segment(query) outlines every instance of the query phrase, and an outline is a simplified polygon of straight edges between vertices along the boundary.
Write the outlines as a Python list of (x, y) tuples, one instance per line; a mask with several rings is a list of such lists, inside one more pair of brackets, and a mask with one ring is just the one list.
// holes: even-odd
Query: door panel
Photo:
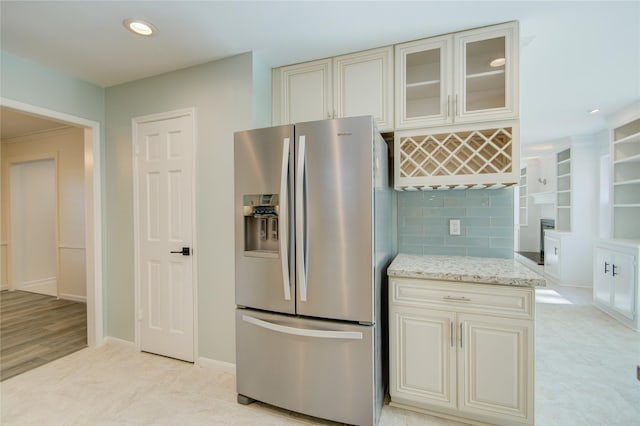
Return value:
[(372, 425), (379, 412), (378, 404), (382, 402), (382, 387), (376, 378), (380, 378), (379, 365), (374, 375), (374, 352), (375, 326), (364, 326), (328, 321), (312, 320), (289, 316), (272, 314), (245, 309), (236, 309), (236, 349), (237, 393), (290, 410), (347, 424)]
[[(293, 210), (291, 191), (293, 184), (293, 156), (294, 134), (293, 126), (282, 126), (235, 133), (234, 145), (235, 187), (234, 209), (235, 219), (235, 247), (236, 301), (237, 305), (285, 313), (295, 313), (294, 271), (292, 259), (293, 253), (293, 234), (290, 230)], [(273, 232), (273, 218), (264, 221), (251, 212), (252, 205), (260, 203), (260, 195), (273, 195), (278, 194), (278, 217), (277, 234), (263, 229), (266, 225)], [(244, 204), (248, 205), (246, 213)]]
[(192, 208), (193, 128), (192, 115), (158, 121), (137, 124), (137, 164), (138, 210), (139, 280), (140, 346), (141, 350), (192, 362), (194, 358), (194, 303), (193, 264), (192, 257), (176, 253), (187, 247), (191, 249), (193, 239)]
[(281, 108), (283, 122), (292, 124), (314, 120), (322, 120), (333, 115), (331, 59), (325, 59), (301, 64), (282, 67), (282, 79)]
[[(296, 227), (305, 231), (302, 242), (299, 238), (296, 250), (302, 250), (305, 263), (302, 267), (298, 261), (298, 293), (297, 312), (302, 315), (373, 323), (373, 294), (374, 290), (373, 271), (372, 210), (373, 160), (373, 124), (371, 116), (306, 123), (296, 126), (296, 192), (303, 186), (304, 200), (297, 199), (298, 206), (303, 208), (296, 210)], [(301, 161), (304, 161), (305, 180), (298, 179)]]
[(631, 255), (619, 252), (614, 252), (611, 269), (612, 281), (614, 286), (613, 299), (613, 308), (621, 314), (630, 319), (635, 319), (635, 291), (634, 272), (633, 267), (635, 258)]
[(512, 319), (491, 319), (486, 317), (460, 314), (458, 318), (461, 333), (458, 363), (458, 404), (461, 411), (485, 416), (489, 411), (498, 418), (527, 423), (533, 420), (533, 378), (528, 376), (528, 372), (533, 370), (533, 358), (530, 350), (533, 346), (534, 330), (529, 321)]
[(607, 306), (610, 306), (612, 302), (611, 281), (611, 265), (610, 252), (602, 249), (596, 248), (595, 252), (594, 277), (594, 298)]
[(11, 164), (9, 168), (10, 244), (10, 285), (12, 289), (26, 291), (53, 296), (58, 296), (57, 285), (58, 281), (56, 219), (57, 212), (56, 199), (56, 161), (52, 158)]
[(390, 316), (390, 350), (390, 394), (395, 401), (401, 401), (428, 407), (434, 405), (449, 408), (456, 408), (455, 379), (455, 344), (452, 325), (455, 321), (455, 313), (432, 311), (428, 313), (419, 309), (403, 308), (398, 310), (392, 309)]

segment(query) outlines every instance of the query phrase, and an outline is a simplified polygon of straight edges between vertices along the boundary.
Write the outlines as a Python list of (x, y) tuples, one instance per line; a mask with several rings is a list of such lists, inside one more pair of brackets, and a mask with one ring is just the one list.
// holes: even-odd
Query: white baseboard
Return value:
[(57, 296), (57, 281), (56, 276), (52, 277), (24, 282), (15, 289), (24, 291), (31, 292), (53, 296)]
[(135, 342), (125, 340), (110, 336), (105, 336), (103, 340), (104, 345), (105, 344), (110, 344), (135, 350), (136, 348)]
[(58, 295), (59, 300), (60, 299), (78, 302), (86, 303), (86, 296), (81, 296), (70, 294), (66, 294), (62, 293)]
[(231, 373), (235, 375), (236, 373), (236, 364), (232, 363), (225, 362), (203, 357), (197, 357), (197, 365), (203, 368)]

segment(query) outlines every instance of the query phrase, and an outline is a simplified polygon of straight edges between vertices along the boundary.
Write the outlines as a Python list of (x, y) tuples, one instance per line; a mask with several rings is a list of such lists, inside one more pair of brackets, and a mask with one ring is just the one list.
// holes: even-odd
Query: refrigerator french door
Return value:
[(391, 240), (385, 230), (391, 227), (391, 199), (387, 167), (387, 146), (376, 130), (371, 116), (304, 123), (235, 133), (236, 275), (236, 346), (237, 388), (240, 403), (254, 399), (314, 416), (351, 424), (376, 424), (382, 402), (380, 301), (383, 271), (391, 259)]

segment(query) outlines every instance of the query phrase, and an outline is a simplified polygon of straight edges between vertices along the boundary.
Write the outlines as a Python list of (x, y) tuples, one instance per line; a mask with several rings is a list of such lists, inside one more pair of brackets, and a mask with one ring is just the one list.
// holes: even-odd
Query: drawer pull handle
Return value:
[(447, 301), (461, 301), (466, 302), (471, 301), (471, 299), (464, 297), (460, 297), (444, 296), (443, 299)]

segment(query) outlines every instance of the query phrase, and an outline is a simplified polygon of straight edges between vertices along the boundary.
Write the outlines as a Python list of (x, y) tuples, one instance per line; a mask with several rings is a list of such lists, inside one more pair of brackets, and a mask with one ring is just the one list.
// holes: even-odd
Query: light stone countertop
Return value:
[(514, 286), (527, 287), (546, 287), (546, 281), (543, 277), (513, 259), (505, 259), (457, 256), (421, 255), (398, 254), (388, 269), (388, 276), (393, 277), (431, 279)]

